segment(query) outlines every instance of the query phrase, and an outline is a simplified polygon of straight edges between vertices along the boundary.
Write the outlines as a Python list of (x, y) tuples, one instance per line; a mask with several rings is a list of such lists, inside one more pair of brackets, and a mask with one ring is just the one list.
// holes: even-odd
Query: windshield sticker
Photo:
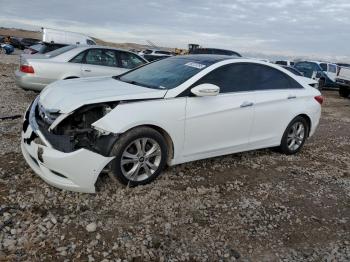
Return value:
[(189, 62), (184, 65), (192, 67), (199, 69), (202, 69), (206, 67), (206, 65), (201, 64), (193, 62)]

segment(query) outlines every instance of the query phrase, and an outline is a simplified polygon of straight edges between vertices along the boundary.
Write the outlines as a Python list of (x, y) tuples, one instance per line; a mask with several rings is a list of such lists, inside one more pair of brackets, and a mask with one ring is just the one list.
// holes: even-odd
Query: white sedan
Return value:
[(117, 77), (109, 77), (58, 81), (48, 86), (33, 102), (26, 112), (23, 127), (21, 146), (24, 157), (33, 170), (48, 183), (63, 189), (84, 192), (95, 192), (95, 183), (102, 170), (109, 170), (110, 175), (125, 184), (132, 186), (145, 184), (153, 180), (159, 175), (166, 164), (170, 166), (191, 161), (262, 148), (277, 147), (285, 154), (294, 154), (300, 151), (308, 137), (314, 134), (319, 122), (323, 98), (318, 91), (288, 71), (276, 65), (259, 61), (225, 56), (207, 55), (189, 55), (170, 58), (148, 64)]
[(91, 77), (102, 76), (111, 76), (121, 74), (148, 62), (145, 59), (131, 52), (119, 49), (108, 47), (92, 45), (88, 46), (74, 45), (70, 45), (55, 50), (45, 54), (21, 55), (19, 68), (15, 72), (15, 76), (16, 84), (23, 89), (30, 90), (41, 91), (47, 85), (57, 80)]

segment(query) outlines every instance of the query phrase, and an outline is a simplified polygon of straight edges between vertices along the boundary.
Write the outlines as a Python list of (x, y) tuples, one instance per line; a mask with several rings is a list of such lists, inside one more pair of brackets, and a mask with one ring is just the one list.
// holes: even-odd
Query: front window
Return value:
[(327, 72), (327, 64), (325, 63), (321, 63), (320, 66), (322, 70), (322, 71)]
[(87, 64), (104, 66), (115, 67), (117, 66), (117, 61), (116, 54), (114, 50), (100, 49), (90, 49), (87, 54), (85, 58), (85, 61)]
[(205, 68), (214, 62), (207, 62), (205, 63), (183, 57), (176, 57), (157, 61), (137, 69), (129, 72), (125, 74), (120, 77), (114, 77), (121, 81), (130, 83), (151, 88), (162, 89), (171, 89), (176, 87), (183, 83), (187, 80), (195, 75)]
[(122, 68), (131, 69), (132, 69), (141, 65), (145, 63), (146, 62), (136, 55), (132, 53), (125, 52), (119, 51), (120, 63)]

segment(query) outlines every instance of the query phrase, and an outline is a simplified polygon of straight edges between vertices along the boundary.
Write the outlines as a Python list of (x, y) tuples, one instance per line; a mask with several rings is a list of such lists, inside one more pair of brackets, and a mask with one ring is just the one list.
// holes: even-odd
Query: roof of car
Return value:
[(126, 49), (118, 48), (108, 46), (94, 45), (81, 44), (77, 45), (71, 45), (74, 46), (77, 48), (85, 49), (92, 48), (101, 48), (114, 50), (128, 52), (128, 53), (132, 53), (136, 54), (136, 53)]
[(175, 56), (171, 58), (167, 58), (169, 59), (173, 59), (180, 58), (187, 59), (192, 61), (203, 62), (214, 63), (219, 62), (224, 60), (233, 59), (237, 59), (241, 57), (234, 57), (226, 55), (222, 55), (204, 54), (197, 54), (195, 55), (189, 55)]

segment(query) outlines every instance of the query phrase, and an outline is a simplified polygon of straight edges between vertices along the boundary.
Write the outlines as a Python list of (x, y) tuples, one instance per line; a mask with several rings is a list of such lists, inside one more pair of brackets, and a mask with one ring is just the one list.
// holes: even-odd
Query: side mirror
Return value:
[(191, 93), (192, 93), (197, 96), (203, 97), (204, 96), (215, 96), (219, 94), (220, 90), (221, 89), (217, 86), (212, 84), (201, 84), (197, 86), (196, 86), (191, 89)]

